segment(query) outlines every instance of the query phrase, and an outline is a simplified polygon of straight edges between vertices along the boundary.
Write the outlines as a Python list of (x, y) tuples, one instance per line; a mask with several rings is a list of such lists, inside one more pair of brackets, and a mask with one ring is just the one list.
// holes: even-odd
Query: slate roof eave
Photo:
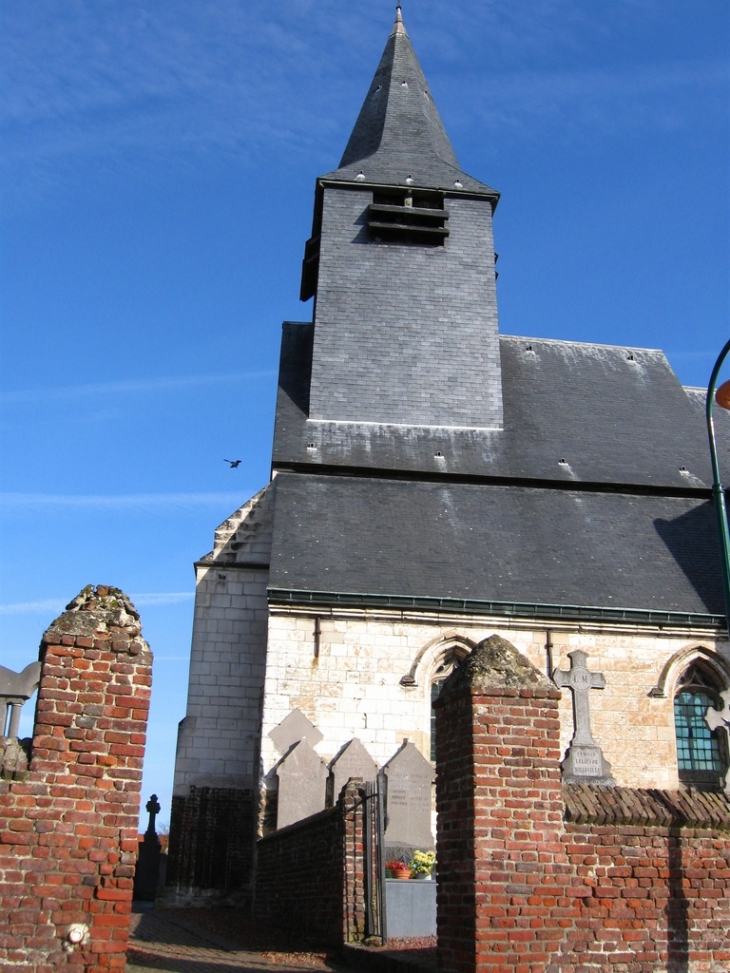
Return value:
[(271, 590), (365, 595), (383, 604), (397, 592), (404, 606), (448, 610), (508, 606), (511, 613), (522, 611), (518, 606), (539, 606), (557, 616), (574, 614), (627, 623), (640, 620), (655, 623), (711, 624), (724, 616), (719, 547), (713, 506), (710, 498), (615, 494), (499, 484), (439, 483), (325, 475), (313, 471), (307, 474), (279, 472), (269, 582)]
[[(378, 173), (378, 167), (368, 170), (367, 164), (334, 170), (318, 177), (317, 184), (322, 187), (330, 186), (363, 189), (381, 189), (387, 187), (429, 191), (439, 191), (449, 195), (472, 198), (486, 198), (492, 201), (495, 209), (501, 196), (500, 192), (458, 170), (438, 178), (419, 177), (417, 172), (415, 178), (411, 171), (392, 171)], [(362, 171), (364, 178), (357, 178)]]
[(378, 608), (399, 610), (418, 610), (443, 614), (470, 614), (503, 616), (521, 618), (603, 623), (614, 622), (644, 626), (717, 630), (726, 627), (725, 615), (706, 613), (691, 613), (604, 606), (491, 601), (475, 599), (443, 598), (418, 595), (410, 596), (371, 592), (320, 591), (305, 589), (291, 589), (268, 586), (267, 593), (269, 603), (276, 605), (292, 605), (312, 607), (325, 606), (336, 608)]

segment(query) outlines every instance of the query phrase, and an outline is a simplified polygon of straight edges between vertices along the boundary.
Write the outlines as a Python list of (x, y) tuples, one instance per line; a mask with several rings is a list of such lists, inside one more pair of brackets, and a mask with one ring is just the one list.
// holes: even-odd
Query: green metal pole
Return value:
[(706, 413), (713, 477), (712, 491), (717, 519), (721, 550), (722, 569), (726, 619), (730, 633), (730, 532), (728, 528), (728, 515), (725, 495), (721, 481), (713, 414), (717, 381), (721, 367), (730, 350), (730, 341), (728, 341), (721, 352), (714, 367), (707, 390)]

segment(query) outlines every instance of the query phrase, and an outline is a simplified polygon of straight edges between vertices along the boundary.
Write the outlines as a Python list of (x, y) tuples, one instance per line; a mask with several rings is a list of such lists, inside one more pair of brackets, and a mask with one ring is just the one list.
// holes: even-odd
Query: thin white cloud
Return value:
[(67, 603), (67, 599), (44, 599), (39, 601), (4, 604), (0, 604), (0, 615), (35, 614), (59, 614), (64, 608)]
[(187, 592), (167, 592), (132, 594), (129, 596), (131, 600), (136, 607), (141, 607), (162, 606), (176, 604), (192, 600), (194, 597), (194, 591)]
[(52, 388), (25, 389), (0, 393), (0, 403), (8, 405), (53, 400), (71, 399), (103, 395), (122, 395), (182, 391), (192, 388), (218, 385), (239, 382), (243, 380), (268, 379), (276, 375), (273, 370), (255, 371), (223, 374), (137, 379)]
[(12, 492), (0, 493), (0, 510), (6, 511), (55, 507), (85, 510), (152, 510), (176, 508), (193, 508), (202, 506), (219, 507), (223, 505), (237, 508), (241, 502), (241, 497), (248, 494), (246, 490), (234, 492), (135, 494), (109, 495), (84, 495), (17, 493)]
[[(124, 4), (47, 0), (43, 5), (16, 4), (4, 10), (5, 158), (18, 193), (46, 193), (60, 181), (73, 180), (80, 158), (99, 172), (126, 170), (156, 172), (197, 167), (200, 156), (260, 164), (287, 149), (330, 161), (343, 146), (385, 40), (391, 13), (329, 0), (292, 0), (282, 7), (245, 0), (177, 0), (173, 5), (127, 0)], [(584, 135), (645, 126), (687, 126), (696, 112), (726, 96), (726, 67), (708, 55), (701, 63), (657, 64), (646, 70), (626, 61), (591, 72), (580, 68), (593, 63), (595, 45), (621, 50), (626, 36), (642, 36), (667, 17), (657, 0), (618, 0), (604, 17), (576, 0), (552, 0), (514, 4), (467, 0), (445, 13), (441, 0), (426, 0), (404, 11), (439, 105), (443, 94), (452, 126), (460, 106), (470, 106), (460, 125), (473, 128), (478, 103), (484, 106), (482, 121), (491, 128), (532, 138), (567, 117)]]
[[(29, 602), (0, 604), (0, 615), (38, 614), (57, 615), (64, 611), (68, 599), (52, 598)], [(135, 607), (152, 607), (179, 604), (193, 599), (195, 592), (169, 592), (145, 593), (129, 596)]]

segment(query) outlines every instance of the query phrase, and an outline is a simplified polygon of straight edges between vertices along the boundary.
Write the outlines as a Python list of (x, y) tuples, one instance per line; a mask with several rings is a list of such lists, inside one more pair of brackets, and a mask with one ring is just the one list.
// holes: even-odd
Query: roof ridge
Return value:
[(538, 342), (565, 345), (603, 348), (621, 350), (631, 350), (657, 353), (667, 357), (663, 349), (657, 348), (649, 348), (637, 345), (621, 344), (611, 344), (599, 342), (592, 342), (567, 339), (558, 339), (541, 337), (503, 334), (499, 335), (500, 340), (508, 340)]

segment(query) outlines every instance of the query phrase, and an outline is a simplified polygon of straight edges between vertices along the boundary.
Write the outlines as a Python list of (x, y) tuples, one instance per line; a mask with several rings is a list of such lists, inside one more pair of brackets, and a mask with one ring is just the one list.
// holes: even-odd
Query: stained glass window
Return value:
[(676, 697), (674, 703), (679, 771), (710, 771), (721, 773), (723, 768), (717, 735), (710, 730), (705, 720), (708, 708), (714, 705), (714, 701), (703, 691), (692, 692), (685, 690)]
[(722, 708), (719, 695), (720, 687), (715, 685), (716, 679), (708, 667), (698, 662), (689, 668), (681, 678), (674, 700), (675, 727), (678, 759), (678, 768), (680, 780), (688, 784), (700, 786), (718, 786), (727, 770), (727, 756), (725, 742), (720, 732), (710, 730), (705, 718), (709, 707)]

